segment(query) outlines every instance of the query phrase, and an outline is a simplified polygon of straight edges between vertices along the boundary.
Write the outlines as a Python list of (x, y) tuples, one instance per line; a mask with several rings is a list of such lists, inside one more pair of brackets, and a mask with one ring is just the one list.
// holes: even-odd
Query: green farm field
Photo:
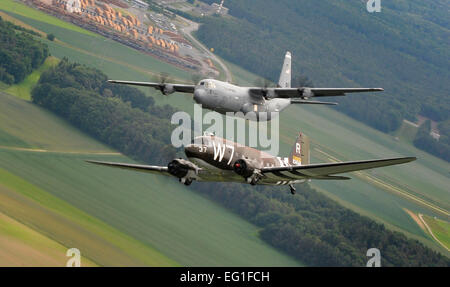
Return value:
[[(65, 255), (68, 248), (49, 238), (21, 223), (0, 212), (0, 243), (2, 247), (0, 250), (0, 265), (5, 266), (65, 266), (67, 259)], [(96, 266), (96, 264), (91, 262), (86, 257), (81, 257), (82, 266)]]
[(77, 26), (63, 21), (51, 16), (29, 7), (17, 1), (11, 0), (2, 0), (0, 7), (1, 10), (13, 12), (18, 15), (26, 16), (28, 18), (32, 19), (36, 19), (42, 22), (57, 26), (73, 31), (83, 34), (89, 35), (95, 37), (99, 36), (96, 34), (81, 28)]
[(439, 241), (447, 247), (447, 250), (450, 250), (450, 222), (443, 220), (439, 218), (433, 218), (429, 216), (424, 216), (423, 218), (432, 231), (433, 233)]
[(54, 57), (48, 57), (44, 63), (37, 69), (27, 76), (25, 80), (18, 84), (12, 85), (5, 90), (5, 92), (18, 96), (20, 98), (27, 100), (31, 100), (30, 95), (31, 97), (31, 91), (33, 87), (39, 79), (42, 72), (58, 64), (59, 60)]
[[(1, 114), (6, 114), (11, 121), (0, 121), (0, 159), (0, 211), (12, 218), (55, 240), (64, 246), (76, 247), (95, 264), (104, 266), (127, 265), (141, 266), (218, 265), (244, 266), (251, 265), (299, 266), (299, 262), (279, 252), (257, 237), (257, 228), (229, 211), (197, 194), (175, 181), (151, 175), (104, 168), (86, 163), (86, 159), (114, 161), (131, 161), (125, 157), (106, 148), (101, 150), (102, 145), (87, 137), (46, 111), (24, 100), (2, 93), (0, 99)], [(3, 136), (11, 131), (11, 123), (19, 120), (22, 131), (9, 137)], [(26, 147), (13, 147), (11, 137)], [(52, 133), (58, 134), (65, 130), (65, 135), (50, 137)], [(18, 110), (10, 110), (13, 105)]]
[[(402, 231), (436, 250), (442, 251), (441, 247), (431, 240), (404, 211), (403, 208), (432, 216), (447, 216), (450, 209), (449, 175), (450, 167), (448, 163), (417, 149), (402, 140), (398, 141), (392, 136), (379, 132), (348, 117), (328, 107), (302, 106), (298, 105), (290, 107), (281, 114), (280, 125), (281, 155), (288, 155), (296, 135), (299, 130), (309, 135), (312, 141), (312, 157), (314, 162), (340, 160), (352, 160), (398, 156), (417, 156), (419, 160), (406, 165), (374, 170), (350, 175), (354, 180), (343, 182), (325, 182), (313, 181), (312, 186), (345, 206), (385, 224), (392, 229)], [(43, 39), (49, 46), (52, 55), (61, 58), (66, 56), (71, 60), (99, 68), (110, 77), (128, 80), (149, 80), (162, 71), (169, 73), (173, 79), (191, 83), (190, 75), (186, 72), (161, 62), (108, 39), (98, 36), (92, 37), (34, 17), (28, 17), (0, 4), (0, 9), (23, 22), (47, 33), (54, 33), (59, 41), (51, 42)], [(192, 114), (192, 96), (177, 93), (166, 98), (153, 90), (143, 89), (149, 95), (155, 95), (156, 104), (169, 104)], [(253, 85), (258, 77), (230, 63), (226, 63), (233, 73), (233, 79), (236, 83)], [(165, 178), (154, 178), (155, 181), (168, 184)], [(2, 134), (0, 128), (0, 138), (9, 136)], [(130, 173), (127, 176), (138, 176)], [(183, 261), (175, 260), (182, 265)], [(280, 54), (280, 68), (282, 56)], [(355, 97), (363, 95), (351, 95)]]

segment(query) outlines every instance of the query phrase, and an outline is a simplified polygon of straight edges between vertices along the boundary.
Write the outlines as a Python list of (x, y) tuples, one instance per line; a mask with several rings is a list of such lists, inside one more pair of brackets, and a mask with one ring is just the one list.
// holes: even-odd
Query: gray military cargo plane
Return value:
[(89, 159), (90, 163), (138, 171), (177, 177), (184, 185), (189, 185), (195, 180), (201, 182), (234, 182), (247, 183), (253, 185), (259, 184), (266, 185), (289, 185), (291, 193), (295, 195), (295, 188), (293, 184), (300, 183), (310, 180), (347, 180), (351, 178), (335, 175), (349, 172), (411, 162), (417, 158), (410, 157), (341, 162), (310, 164), (309, 138), (300, 132), (288, 158), (276, 157), (262, 151), (249, 147), (212, 135), (205, 135), (194, 139), (191, 144), (185, 147), (185, 153), (188, 159), (174, 159), (166, 166), (155, 166), (135, 164), (93, 161)]
[(255, 120), (270, 120), (273, 112), (277, 114), (286, 108), (291, 104), (316, 104), (335, 105), (338, 103), (330, 102), (313, 101), (309, 98), (320, 97), (343, 96), (347, 93), (372, 92), (384, 91), (382, 88), (321, 88), (299, 87), (291, 87), (291, 53), (287, 52), (285, 57), (277, 87), (242, 87), (225, 82), (212, 79), (206, 79), (199, 81), (197, 85), (179, 84), (160, 82), (144, 82), (109, 80), (112, 83), (142, 86), (152, 87), (159, 90), (165, 95), (167, 95), (175, 92), (190, 93), (194, 94), (194, 101), (206, 108), (224, 114), (228, 112), (236, 113), (241, 112), (245, 114), (251, 112), (255, 112)]

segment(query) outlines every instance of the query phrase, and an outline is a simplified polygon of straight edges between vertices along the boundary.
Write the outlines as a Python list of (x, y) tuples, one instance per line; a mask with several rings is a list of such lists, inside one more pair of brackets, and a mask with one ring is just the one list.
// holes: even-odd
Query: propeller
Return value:
[(196, 73), (197, 74), (192, 74), (191, 76), (191, 80), (194, 85), (197, 85), (202, 78), (202, 76), (201, 75)]
[(159, 89), (163, 95), (167, 95), (173, 93), (174, 91), (173, 86), (170, 84), (166, 84), (167, 81), (169, 81), (170, 83), (169, 74), (165, 72), (161, 72), (159, 75), (159, 77), (156, 81), (160, 84), (155, 88), (158, 89)]
[(255, 85), (262, 88), (262, 93), (265, 100), (269, 99), (268, 98), (268, 88), (274, 86), (274, 83), (266, 78), (257, 78), (255, 81)]

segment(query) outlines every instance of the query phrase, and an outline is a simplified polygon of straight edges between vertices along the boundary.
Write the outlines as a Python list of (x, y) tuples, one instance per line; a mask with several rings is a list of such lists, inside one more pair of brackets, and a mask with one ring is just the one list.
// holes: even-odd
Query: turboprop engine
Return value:
[(160, 90), (162, 94), (166, 95), (171, 94), (175, 92), (173, 85), (169, 84), (161, 84), (159, 87)]

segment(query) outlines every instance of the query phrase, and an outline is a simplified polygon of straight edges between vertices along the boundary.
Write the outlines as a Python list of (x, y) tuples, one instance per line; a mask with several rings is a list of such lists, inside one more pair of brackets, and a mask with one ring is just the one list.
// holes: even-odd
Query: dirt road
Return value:
[(190, 40), (193, 42), (202, 49), (205, 53), (211, 57), (211, 59), (218, 63), (221, 67), (225, 73), (227, 83), (228, 82), (232, 82), (232, 75), (227, 66), (214, 54), (205, 46), (199, 41), (193, 37), (191, 33), (199, 29), (199, 24), (195, 22), (189, 20), (180, 16), (176, 16), (182, 18), (185, 22), (189, 24), (187, 27), (181, 28), (182, 33)]

